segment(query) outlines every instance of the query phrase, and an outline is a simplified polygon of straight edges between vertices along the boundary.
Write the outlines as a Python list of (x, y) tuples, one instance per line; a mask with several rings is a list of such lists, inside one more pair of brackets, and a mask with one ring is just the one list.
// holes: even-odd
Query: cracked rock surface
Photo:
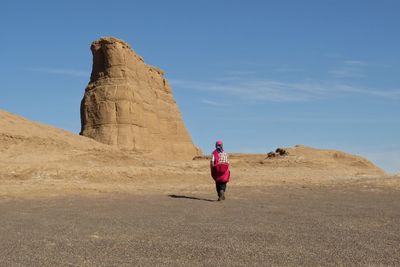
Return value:
[(116, 146), (121, 148), (145, 153), (157, 159), (189, 159), (201, 154), (200, 150), (194, 145), (182, 119), (179, 109), (173, 97), (171, 88), (165, 78), (162, 70), (146, 64), (142, 58), (134, 52), (126, 42), (112, 37), (105, 37), (93, 42), (91, 46), (93, 57), (93, 66), (89, 84), (87, 85), (81, 105), (81, 134), (103, 143)]

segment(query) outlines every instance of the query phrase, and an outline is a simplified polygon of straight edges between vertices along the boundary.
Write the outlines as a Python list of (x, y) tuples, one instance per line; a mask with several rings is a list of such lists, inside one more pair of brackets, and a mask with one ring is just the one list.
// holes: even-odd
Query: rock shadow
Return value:
[(211, 202), (216, 202), (216, 200), (208, 199), (204, 198), (200, 198), (191, 196), (179, 195), (172, 194), (168, 195), (168, 197), (182, 199), (186, 199), (197, 200)]

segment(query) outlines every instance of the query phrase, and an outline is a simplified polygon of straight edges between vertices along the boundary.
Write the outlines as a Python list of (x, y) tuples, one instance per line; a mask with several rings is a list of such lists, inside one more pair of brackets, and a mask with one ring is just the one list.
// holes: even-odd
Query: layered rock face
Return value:
[(155, 67), (145, 64), (144, 60), (133, 51), (128, 44), (121, 40), (110, 37), (105, 37), (93, 42), (91, 46), (93, 57), (93, 66), (90, 80), (81, 103), (81, 134), (103, 143), (117, 146), (124, 149), (139, 151), (158, 159), (189, 159), (201, 154), (200, 150), (194, 145), (181, 117), (178, 107), (173, 97), (171, 88), (163, 76), (163, 71)]

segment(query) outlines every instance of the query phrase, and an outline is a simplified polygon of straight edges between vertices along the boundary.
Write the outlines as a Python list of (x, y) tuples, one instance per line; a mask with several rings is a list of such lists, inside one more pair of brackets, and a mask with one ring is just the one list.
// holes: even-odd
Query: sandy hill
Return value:
[[(48, 149), (61, 148), (69, 150), (77, 149), (81, 150), (94, 149), (110, 149), (110, 147), (97, 142), (92, 139), (77, 135), (70, 132), (47, 125), (29, 120), (23, 117), (8, 112), (0, 109), (0, 138), (2, 146), (1, 147), (3, 153), (12, 152), (18, 157), (18, 152), (25, 154), (31, 150), (29, 148), (41, 149)], [(11, 147), (13, 151), (9, 151)]]
[(132, 161), (139, 162), (138, 155), (121, 151), (118, 149), (95, 141), (95, 140), (40, 123), (34, 122), (17, 115), (1, 110), (0, 111), (0, 178), (15, 177), (22, 179), (28, 179), (34, 177), (59, 175), (72, 170), (81, 171), (85, 171), (89, 169), (91, 164), (108, 162), (112, 164), (122, 158), (127, 157)]
[[(60, 129), (28, 120), (20, 116), (0, 110), (0, 194), (5, 193), (32, 191), (38, 188), (49, 191), (57, 191), (93, 188), (98, 191), (99, 186), (103, 190), (161, 190), (185, 188), (196, 190), (210, 186), (209, 161), (208, 156), (201, 156), (193, 160), (145, 160), (145, 155), (96, 142), (95, 140)], [(386, 175), (383, 171), (364, 158), (333, 150), (324, 150), (301, 146), (290, 148), (284, 148), (286, 154), (270, 157), (266, 154), (239, 154), (231, 153), (231, 161), (233, 185), (240, 186), (274, 184), (284, 181), (305, 181), (318, 182), (347, 177), (376, 177)]]
[(300, 166), (307, 167), (311, 169), (333, 169), (331, 170), (340, 169), (346, 171), (357, 170), (361, 173), (370, 174), (368, 173), (380, 174), (384, 174), (384, 171), (379, 168), (365, 158), (336, 150), (322, 149), (318, 149), (302, 145), (297, 145), (292, 148), (283, 148), (282, 150), (287, 153), (286, 155), (269, 158), (268, 156), (262, 163), (269, 164), (274, 160), (276, 165), (277, 163), (283, 166)]

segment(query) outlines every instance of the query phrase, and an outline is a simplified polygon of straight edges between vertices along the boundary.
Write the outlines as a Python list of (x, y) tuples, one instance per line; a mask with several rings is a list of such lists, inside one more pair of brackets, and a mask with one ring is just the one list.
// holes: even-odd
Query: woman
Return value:
[(230, 178), (229, 161), (227, 153), (224, 150), (222, 141), (216, 141), (216, 149), (212, 153), (210, 165), (211, 169), (211, 175), (215, 181), (216, 185), (216, 189), (218, 196), (218, 201), (225, 200), (225, 196), (226, 186)]

